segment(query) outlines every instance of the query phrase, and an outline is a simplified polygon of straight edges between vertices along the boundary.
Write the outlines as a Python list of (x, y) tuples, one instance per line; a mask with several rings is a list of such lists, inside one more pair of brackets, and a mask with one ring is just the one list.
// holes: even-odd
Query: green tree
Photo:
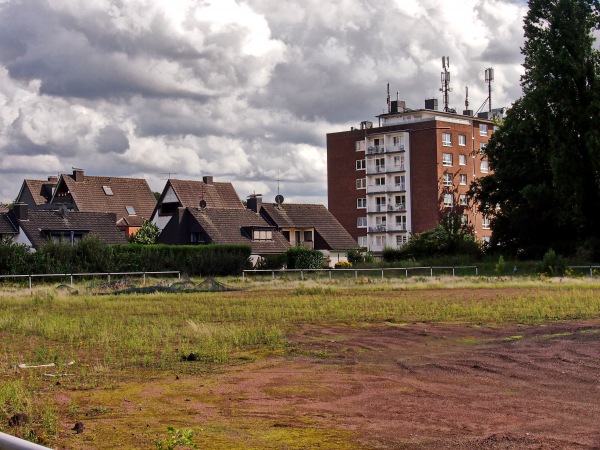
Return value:
[(600, 134), (600, 60), (598, 51), (593, 48), (594, 40), (593, 32), (598, 29), (598, 16), (599, 8), (597, 0), (529, 0), (529, 10), (524, 21), (525, 43), (522, 49), (525, 71), (521, 81), (523, 95), (509, 111), (505, 121), (491, 139), (485, 153), (494, 172), (473, 184), (472, 193), (479, 203), (481, 211), (494, 216), (491, 223), (493, 232), (492, 245), (515, 251), (522, 248), (530, 257), (541, 256), (551, 246), (564, 253), (573, 251), (586, 240), (600, 235)]
[(132, 236), (130, 240), (132, 243), (145, 244), (145, 245), (154, 244), (160, 233), (158, 226), (151, 222), (146, 220), (141, 227), (134, 236)]

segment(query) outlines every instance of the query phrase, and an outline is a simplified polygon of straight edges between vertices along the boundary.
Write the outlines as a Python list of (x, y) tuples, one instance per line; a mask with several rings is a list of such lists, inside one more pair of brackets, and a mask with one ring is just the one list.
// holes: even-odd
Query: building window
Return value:
[(480, 152), (482, 153), (486, 151), (487, 147), (487, 143), (482, 143), (484, 142), (480, 143)]
[(404, 150), (403, 138), (399, 136), (394, 136), (393, 139), (393, 146), (398, 150)]
[(488, 161), (483, 160), (481, 161), (480, 162), (480, 172), (483, 173), (488, 173), (489, 168), (488, 165)]
[(191, 232), (190, 235), (190, 243), (196, 244), (199, 243), (204, 243), (205, 239), (205, 236), (203, 232)]
[(386, 197), (375, 197), (376, 203), (376, 211), (379, 212), (385, 211), (386, 207)]
[(385, 158), (376, 158), (375, 161), (375, 168), (377, 173), (385, 172)]
[(458, 145), (461, 146), (466, 146), (466, 135), (459, 134), (458, 137)]
[(355, 143), (355, 147), (356, 151), (365, 151), (365, 141), (356, 141)]
[(356, 189), (366, 189), (366, 178), (361, 178), (356, 180)]
[(444, 194), (443, 199), (444, 207), (452, 207), (453, 205), (453, 195), (450, 193), (446, 193), (448, 194)]
[(443, 186), (452, 186), (453, 184), (453, 174), (449, 173), (444, 173), (443, 176)]
[(467, 175), (465, 174), (460, 174), (460, 182), (459, 180), (460, 185), (467, 185)]
[(360, 228), (365, 228), (367, 225), (367, 217), (358, 217), (357, 220), (357, 227)]
[(385, 186), (385, 177), (376, 177), (375, 180), (375, 185), (378, 186)]
[(253, 230), (253, 240), (256, 241), (261, 241), (272, 240), (272, 230)]
[(449, 133), (442, 133), (442, 145), (445, 146), (452, 146), (452, 135)]
[(462, 206), (467, 206), (467, 195), (465, 194), (460, 194), (459, 197), (459, 205)]
[(461, 217), (461, 225), (463, 226), (467, 226), (468, 224), (468, 215), (464, 214)]
[(406, 208), (405, 195), (398, 195), (396, 196), (395, 197), (395, 209), (398, 211), (405, 210)]
[(367, 199), (365, 198), (358, 198), (357, 201), (357, 208), (366, 208), (367, 206)]
[(466, 156), (467, 155), (461, 154), (459, 156), (459, 165), (464, 166), (466, 166), (467, 162), (467, 160)]
[(362, 159), (363, 160), (357, 160), (356, 163), (356, 170), (365, 170), (366, 168), (366, 160)]
[(312, 231), (304, 231), (304, 242), (312, 242), (313, 240), (312, 235)]
[(397, 235), (396, 238), (396, 243), (398, 247), (399, 247), (407, 243), (407, 236), (405, 235)]
[(488, 125), (486, 124), (480, 124), (479, 127), (479, 132), (480, 136), (487, 136), (488, 134)]
[(126, 206), (126, 209), (129, 215), (136, 215), (136, 212), (134, 207), (132, 206)]
[(397, 229), (402, 231), (406, 231), (406, 216), (402, 215), (398, 215), (397, 217), (396, 215), (396, 225)]
[(404, 170), (404, 156), (395, 156), (394, 159), (394, 166), (399, 170)]
[(452, 166), (453, 164), (453, 155), (450, 153), (443, 153), (442, 158), (443, 166)]
[(381, 247), (385, 245), (385, 236), (384, 236), (379, 235), (375, 237), (375, 242), (376, 246)]
[(359, 236), (358, 239), (358, 243), (359, 247), (366, 248), (368, 244), (367, 245), (368, 239), (367, 241), (367, 236)]
[(482, 228), (488, 230), (486, 229), (490, 229), (490, 221), (489, 217), (485, 216), (482, 219)]
[(482, 242), (483, 242), (487, 244), (491, 243), (490, 242), (490, 236), (483, 236), (482, 238)]
[(102, 186), (102, 187), (104, 191), (105, 195), (109, 196), (113, 196), (113, 192), (110, 186)]

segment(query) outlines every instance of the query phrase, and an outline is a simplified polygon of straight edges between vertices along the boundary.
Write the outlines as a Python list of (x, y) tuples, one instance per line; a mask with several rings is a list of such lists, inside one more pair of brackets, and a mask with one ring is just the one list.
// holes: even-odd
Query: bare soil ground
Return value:
[(259, 414), (292, 426), (296, 417), (309, 416), (317, 419), (322, 425), (356, 431), (357, 442), (367, 448), (448, 448), (505, 449), (600, 448), (600, 324), (580, 322), (494, 328), (436, 324), (414, 324), (403, 326), (336, 327), (325, 329), (306, 328), (294, 339), (302, 356), (296, 358), (264, 361), (223, 378), (221, 394), (242, 396), (248, 414)]
[[(562, 322), (536, 325), (491, 327), (455, 324), (396, 324), (320, 327), (305, 326), (293, 339), (294, 350), (291, 355), (272, 357), (229, 367), (222, 373), (205, 377), (186, 375), (170, 379), (148, 379), (121, 401), (123, 420), (133, 422), (136, 414), (152, 417), (161, 413), (147, 410), (159, 403), (166, 411), (185, 410), (186, 423), (176, 421), (175, 426), (213, 426), (222, 423), (222, 433), (237, 437), (237, 448), (361, 448), (384, 449), (600, 449), (600, 324), (596, 322)], [(298, 441), (244, 440), (253, 426), (258, 434), (279, 430), (288, 433), (298, 430)], [(110, 420), (89, 418), (85, 429), (98, 432), (104, 425), (109, 433), (115, 415)], [(301, 431), (310, 428), (336, 432), (315, 440), (303, 438)], [(201, 448), (227, 448), (227, 441), (202, 442)], [(144, 433), (132, 425), (131, 434)], [(88, 448), (101, 448), (98, 441)], [(79, 448), (87, 448), (83, 439)]]

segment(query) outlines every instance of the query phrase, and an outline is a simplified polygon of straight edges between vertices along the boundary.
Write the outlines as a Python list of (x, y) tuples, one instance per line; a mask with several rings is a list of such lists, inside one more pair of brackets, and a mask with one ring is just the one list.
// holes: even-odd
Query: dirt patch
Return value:
[(338, 326), (325, 329), (306, 327), (294, 339), (296, 356), (257, 362), (224, 376), (213, 393), (227, 402), (215, 400), (221, 411), (270, 419), (278, 426), (300, 426), (309, 419), (314, 426), (351, 430), (358, 438), (357, 445), (369, 448), (442, 448), (505, 449), (598, 448), (600, 441), (598, 418), (600, 414), (600, 324), (579, 322), (495, 328), (437, 324), (384, 325), (360, 327)]

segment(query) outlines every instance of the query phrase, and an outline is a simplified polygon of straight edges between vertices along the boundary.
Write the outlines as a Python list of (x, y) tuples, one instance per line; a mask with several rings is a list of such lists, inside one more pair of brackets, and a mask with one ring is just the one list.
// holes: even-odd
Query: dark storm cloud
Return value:
[(96, 139), (97, 149), (102, 153), (114, 152), (120, 154), (124, 153), (129, 147), (129, 141), (125, 132), (121, 129), (113, 125), (109, 125), (101, 129)]

